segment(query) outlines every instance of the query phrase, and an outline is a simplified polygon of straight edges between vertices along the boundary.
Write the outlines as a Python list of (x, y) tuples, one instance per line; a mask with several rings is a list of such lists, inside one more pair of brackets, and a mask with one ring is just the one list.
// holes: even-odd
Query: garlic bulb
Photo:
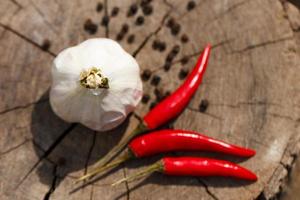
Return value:
[(97, 39), (90, 39), (76, 46), (65, 49), (55, 58), (52, 70), (52, 84), (50, 92), (50, 103), (53, 110), (57, 115), (66, 121), (71, 122), (78, 122), (92, 129), (100, 131), (105, 131), (114, 128), (124, 121), (127, 115), (136, 107), (140, 100), (142, 95), (142, 84), (139, 73), (139, 67), (136, 61), (130, 54), (126, 53), (118, 43), (109, 39), (99, 38)]

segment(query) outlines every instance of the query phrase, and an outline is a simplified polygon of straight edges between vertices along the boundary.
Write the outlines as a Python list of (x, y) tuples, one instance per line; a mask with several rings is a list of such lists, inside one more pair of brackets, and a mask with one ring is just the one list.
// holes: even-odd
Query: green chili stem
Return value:
[(120, 184), (124, 182), (130, 182), (147, 176), (152, 173), (156, 171), (163, 171), (163, 163), (160, 161), (157, 162), (151, 165), (145, 169), (140, 171), (133, 175), (119, 180), (113, 183), (112, 186), (115, 186)]
[[(104, 157), (94, 164), (95, 168), (94, 170), (87, 174), (79, 178), (76, 182), (90, 178), (99, 173), (110, 168), (112, 168), (123, 162), (127, 159), (129, 159), (130, 158), (125, 156), (123, 159), (121, 159), (107, 165), (106, 164), (114, 158), (117, 154), (121, 152), (134, 137), (142, 133), (147, 130), (147, 128), (144, 124), (140, 123), (129, 136), (126, 137), (116, 146), (107, 154)], [(130, 155), (131, 157), (133, 156), (131, 155)]]
[(89, 172), (85, 175), (76, 180), (75, 184), (76, 183), (77, 183), (84, 180), (89, 179), (98, 174), (114, 167), (118, 166), (119, 164), (124, 162), (129, 159), (133, 157), (132, 153), (128, 151), (127, 150), (126, 154), (117, 160), (110, 163), (104, 166), (100, 167), (98, 167), (94, 169), (90, 172)]

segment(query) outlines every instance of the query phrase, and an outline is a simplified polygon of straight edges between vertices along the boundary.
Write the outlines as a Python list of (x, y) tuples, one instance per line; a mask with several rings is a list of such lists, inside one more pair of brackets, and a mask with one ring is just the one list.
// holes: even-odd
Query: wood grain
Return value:
[[(0, 133), (0, 199), (18, 199), (22, 200), (43, 199), (81, 199), (229, 199), (269, 199), (277, 197), (285, 183), (288, 172), (299, 152), (300, 130), (300, 105), (299, 14), (295, 9), (296, 5), (286, 1), (272, 0), (234, 0), (230, 1), (210, 0), (195, 1), (195, 7), (188, 8), (188, 1), (160, 0), (150, 2), (152, 12), (146, 11), (139, 5), (141, 1), (125, 0), (63, 0), (1, 0), (0, 5)], [(169, 177), (157, 174), (136, 182), (123, 184), (113, 188), (108, 185), (113, 181), (133, 173), (156, 160), (159, 156), (139, 161), (129, 162), (107, 174), (103, 175), (101, 179), (83, 187), (72, 184), (76, 178), (86, 173), (89, 167), (105, 154), (136, 126), (139, 120), (160, 97), (158, 91), (162, 96), (178, 87), (183, 81), (182, 72), (191, 70), (199, 54), (207, 43), (212, 44), (213, 48), (209, 65), (202, 84), (189, 105), (180, 116), (168, 125), (177, 128), (194, 130), (233, 143), (255, 149), (258, 153), (254, 158), (243, 160), (222, 155), (199, 153), (192, 155), (205, 155), (237, 162), (258, 174), (259, 180), (252, 184), (225, 178), (215, 178)], [(93, 37), (108, 37), (116, 40), (125, 23), (129, 26), (128, 30), (119, 40), (120, 44), (136, 58), (141, 68), (141, 73), (145, 70), (150, 70), (152, 74), (150, 80), (144, 82), (144, 93), (150, 96), (148, 103), (140, 103), (134, 114), (130, 116), (126, 122), (116, 129), (105, 133), (97, 133), (78, 124), (69, 124), (56, 117), (49, 104), (48, 91), (51, 84), (50, 72), (53, 59), (63, 49)], [(174, 48), (179, 48), (179, 53), (169, 62), (170, 70), (166, 69), (166, 58)], [(94, 33), (88, 32), (84, 26), (88, 19), (98, 28)], [(155, 41), (165, 42), (165, 49), (160, 51), (152, 47)], [(132, 16), (128, 16), (128, 10), (132, 4), (138, 5), (138, 11)], [(202, 100), (209, 101), (208, 107), (203, 113), (198, 110)], [(171, 18), (175, 21), (180, 30), (173, 30), (167, 26)], [(111, 12), (116, 6), (119, 10), (116, 16), (111, 16)], [(156, 86), (152, 79), (156, 76), (160, 76), (160, 81)], [(108, 26), (103, 25), (104, 16), (109, 16)], [(182, 42), (182, 35), (187, 35), (188, 42)], [(138, 17), (143, 18), (143, 22), (137, 22)], [(179, 152), (174, 155), (188, 155)]]

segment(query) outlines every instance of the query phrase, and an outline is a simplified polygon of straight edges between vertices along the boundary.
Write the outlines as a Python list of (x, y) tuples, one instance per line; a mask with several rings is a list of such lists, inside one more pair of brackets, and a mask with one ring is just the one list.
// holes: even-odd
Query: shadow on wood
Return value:
[[(78, 177), (84, 174), (78, 174), (74, 171), (79, 171), (83, 169), (84, 173), (86, 173), (88, 166), (93, 164), (109, 151), (114, 146), (119, 142), (127, 127), (129, 122), (129, 116), (126, 121), (118, 127), (110, 131), (102, 132), (101, 133), (94, 131), (76, 123), (71, 124), (64, 121), (55, 115), (52, 110), (49, 101), (42, 104), (36, 104), (33, 111), (32, 115), (31, 130), (36, 154), (39, 156), (39, 162), (37, 166), (37, 171), (41, 182), (52, 187), (54, 178), (56, 181), (54, 184), (56, 188), (59, 185), (58, 181), (62, 181), (64, 177), (71, 173), (75, 173), (72, 177)], [(49, 173), (49, 162), (54, 165), (53, 173)], [(41, 98), (42, 99), (48, 98), (49, 94), (48, 90)], [(96, 146), (101, 146), (101, 148), (94, 148)], [(97, 153), (92, 151), (97, 149)]]

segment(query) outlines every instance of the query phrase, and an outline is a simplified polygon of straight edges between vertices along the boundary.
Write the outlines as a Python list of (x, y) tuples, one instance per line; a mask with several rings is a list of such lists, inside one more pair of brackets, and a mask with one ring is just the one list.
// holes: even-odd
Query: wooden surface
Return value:
[[(167, 0), (158, 0), (152, 1), (153, 12), (145, 17), (143, 25), (136, 25), (137, 16), (144, 16), (140, 6), (135, 16), (127, 17), (129, 6), (136, 1), (124, 0), (29, 0), (0, 0), (0, 169), (0, 199), (28, 200), (43, 199), (63, 200), (112, 199), (249, 199), (267, 199), (276, 197), (280, 192), (292, 164), (299, 151), (300, 129), (300, 104), (299, 17), (296, 4), (277, 0), (199, 0), (193, 9), (187, 11), (187, 1)], [(108, 185), (113, 181), (133, 173), (137, 170), (155, 161), (158, 157), (137, 161), (129, 162), (105, 176), (100, 180), (81, 188), (73, 184), (76, 178), (86, 173), (88, 167), (105, 154), (119, 141), (124, 134), (129, 133), (138, 122), (138, 116), (144, 115), (149, 109), (150, 104), (155, 101), (155, 88), (163, 93), (174, 90), (183, 81), (179, 77), (180, 70), (191, 70), (197, 57), (207, 42), (213, 45), (209, 66), (202, 85), (187, 108), (170, 126), (202, 132), (210, 136), (240, 145), (255, 149), (258, 154), (253, 158), (245, 160), (217, 154), (193, 153), (237, 162), (258, 174), (259, 178), (258, 182), (251, 184), (241, 181), (224, 178), (215, 178), (169, 177), (157, 174), (136, 182), (123, 184), (113, 188)], [(92, 37), (108, 37), (115, 40), (124, 23), (129, 24), (129, 31), (120, 42), (127, 51), (134, 54), (142, 70), (151, 69), (152, 76), (160, 76), (162, 81), (155, 87), (150, 80), (144, 82), (144, 92), (152, 97), (147, 104), (140, 103), (135, 113), (121, 126), (115, 130), (105, 133), (98, 133), (76, 124), (68, 124), (56, 117), (50, 107), (48, 99), (48, 90), (51, 84), (50, 70), (53, 59), (62, 49)], [(170, 71), (164, 71), (165, 58), (175, 45), (179, 45), (180, 51), (173, 60)], [(100, 25), (104, 15), (110, 15), (114, 7), (120, 8), (117, 16), (111, 17), (108, 27)], [(99, 27), (95, 34), (91, 34), (83, 28), (88, 18)], [(179, 34), (174, 34), (166, 25), (171, 17), (180, 25)], [(162, 52), (153, 49), (153, 42), (157, 39), (166, 43), (166, 49)], [(199, 105), (205, 98), (210, 103), (204, 112), (199, 112)], [(181, 40), (183, 33), (188, 36), (189, 41), (184, 44)], [(96, 8), (99, 2), (103, 4), (103, 9), (97, 13)], [(128, 38), (132, 33), (135, 37), (133, 43), (128, 43)]]

